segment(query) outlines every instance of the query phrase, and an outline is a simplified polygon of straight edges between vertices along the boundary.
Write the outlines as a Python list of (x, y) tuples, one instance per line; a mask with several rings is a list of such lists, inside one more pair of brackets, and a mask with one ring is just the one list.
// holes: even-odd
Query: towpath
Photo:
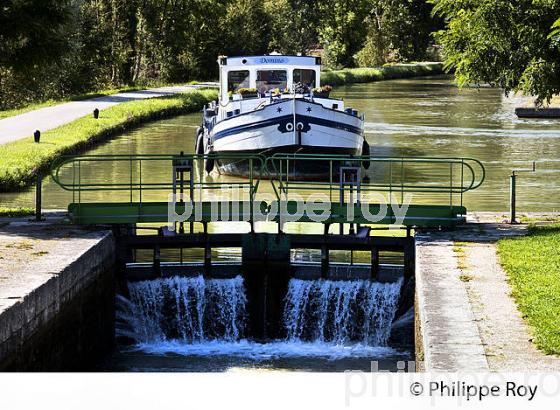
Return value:
[(102, 110), (125, 102), (165, 96), (205, 87), (216, 87), (217, 83), (200, 83), (195, 85), (183, 85), (162, 87), (143, 90), (124, 92), (111, 95), (78, 101), (74, 101), (60, 104), (31, 111), (18, 115), (0, 120), (0, 145), (31, 136), (37, 129), (42, 132), (53, 129), (73, 121), (86, 115), (91, 114), (95, 108)]
[(497, 371), (504, 372), (527, 371), (558, 371), (560, 367), (560, 357), (543, 353), (533, 345), (531, 331), (518, 309), (512, 297), (506, 274), (500, 265), (496, 249), (496, 241), (502, 238), (527, 234), (526, 225), (510, 225), (503, 223), (504, 215), (488, 213), (474, 213), (469, 224), (454, 231), (428, 232), (417, 235), (417, 294), (419, 319), (421, 328), (424, 362), (420, 364), (428, 371)]

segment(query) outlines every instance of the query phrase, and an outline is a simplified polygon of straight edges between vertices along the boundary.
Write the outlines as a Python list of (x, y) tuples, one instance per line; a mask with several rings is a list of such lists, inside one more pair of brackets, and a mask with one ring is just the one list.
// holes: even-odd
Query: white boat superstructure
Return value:
[[(239, 57), (221, 57), (218, 61), (220, 68), (220, 89), (218, 101), (211, 103), (204, 111), (203, 123), (197, 134), (197, 153), (239, 153), (271, 155), (278, 152), (287, 153), (341, 154), (361, 155), (363, 150), (370, 150), (364, 139), (364, 118), (352, 109), (344, 106), (344, 100), (329, 98), (330, 86), (321, 87), (320, 80), (321, 61), (319, 57), (274, 55)], [(221, 171), (230, 174), (242, 175), (246, 173), (246, 164), (237, 160), (229, 163), (223, 161), (217, 164)]]

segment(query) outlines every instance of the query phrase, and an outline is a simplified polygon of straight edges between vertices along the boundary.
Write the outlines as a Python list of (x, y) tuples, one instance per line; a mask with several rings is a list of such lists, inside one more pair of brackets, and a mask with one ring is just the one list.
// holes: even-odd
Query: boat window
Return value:
[(294, 84), (299, 83), (305, 86), (310, 88), (314, 88), (316, 83), (316, 75), (314, 70), (304, 69), (294, 69), (293, 74), (293, 80)]
[(264, 70), (262, 71), (257, 71), (257, 77), (256, 86), (257, 90), (261, 93), (278, 88), (282, 91), (287, 87), (287, 72), (284, 70)]
[(244, 70), (240, 71), (232, 71), (228, 72), (228, 92), (235, 92), (241, 88), (249, 88), (250, 84), (250, 74), (248, 70)]

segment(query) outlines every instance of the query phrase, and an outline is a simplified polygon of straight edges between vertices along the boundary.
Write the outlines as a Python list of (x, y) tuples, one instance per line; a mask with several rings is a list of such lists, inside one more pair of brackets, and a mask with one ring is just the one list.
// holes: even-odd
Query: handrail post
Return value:
[(536, 172), (536, 162), (533, 160), (531, 169), (518, 169), (512, 170), (510, 177), (510, 224), (514, 224), (517, 223), (516, 218), (516, 181), (517, 173), (524, 172)]
[(510, 176), (510, 223), (515, 225), (516, 221), (516, 175), (515, 170), (513, 170), (511, 175)]
[(449, 163), (450, 171), (450, 209), (453, 205), (453, 188), (454, 190), (453, 183), (453, 162), (451, 162)]
[(463, 204), (463, 199), (464, 181), (464, 158), (461, 158), (461, 179), (460, 198), (460, 205), (462, 208)]
[(35, 221), (38, 222), (42, 221), (42, 177), (41, 172), (37, 171), (36, 187), (35, 198)]

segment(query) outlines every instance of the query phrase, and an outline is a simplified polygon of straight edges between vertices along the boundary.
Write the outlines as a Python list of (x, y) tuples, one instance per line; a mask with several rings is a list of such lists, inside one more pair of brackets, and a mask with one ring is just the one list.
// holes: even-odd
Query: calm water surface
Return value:
[[(538, 172), (533, 174), (522, 174), (518, 183), (518, 208), (527, 211), (560, 211), (560, 120), (541, 120), (517, 119), (513, 109), (524, 102), (522, 98), (505, 98), (499, 90), (487, 88), (458, 90), (449, 78), (425, 78), (388, 81), (376, 83), (338, 87), (335, 94), (345, 99), (346, 104), (365, 113), (367, 138), (371, 145), (373, 155), (474, 157), (482, 161), (487, 169), (487, 179), (482, 187), (466, 195), (463, 201), (470, 211), (504, 211), (508, 210), (509, 178), (512, 169), (527, 168), (536, 160)], [(193, 152), (195, 128), (200, 122), (200, 114), (193, 114), (150, 124), (114, 139), (88, 152), (90, 154), (136, 154)], [(65, 208), (71, 199), (71, 195), (49, 181), (44, 184), (44, 208)], [(21, 193), (0, 194), (0, 203), (7, 206), (33, 206), (33, 189)], [(110, 169), (83, 169), (84, 174), (102, 172), (104, 178), (115, 181), (128, 179), (128, 168), (115, 166)], [(167, 175), (169, 169), (161, 169), (162, 174)]]

